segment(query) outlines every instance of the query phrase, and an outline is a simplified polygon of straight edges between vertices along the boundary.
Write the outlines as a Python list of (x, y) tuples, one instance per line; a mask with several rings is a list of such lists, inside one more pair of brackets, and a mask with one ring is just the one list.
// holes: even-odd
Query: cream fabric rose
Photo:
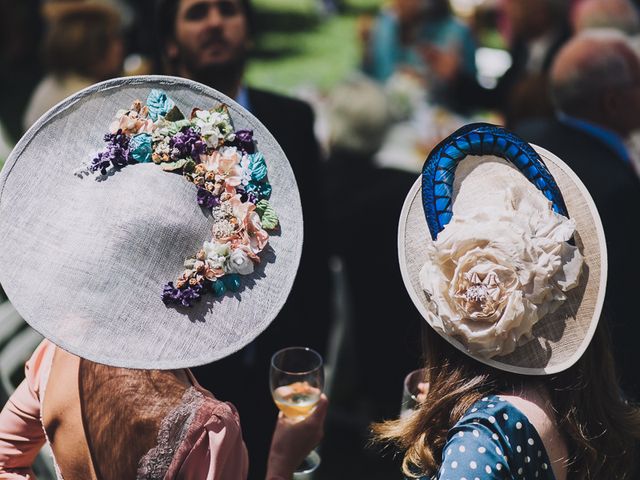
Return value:
[(431, 323), (446, 334), (454, 336), (463, 342), (470, 352), (488, 358), (513, 352), (516, 347), (530, 339), (533, 326), (545, 315), (556, 310), (566, 298), (564, 293), (577, 285), (584, 258), (577, 248), (567, 243), (575, 231), (575, 222), (552, 211), (550, 203), (541, 195), (531, 195), (522, 187), (512, 187), (487, 196), (483, 205), (467, 208), (462, 213), (455, 210), (451, 221), (428, 248), (428, 258), (420, 273), (420, 282), (429, 299)]
[(239, 249), (233, 250), (227, 262), (227, 270), (231, 273), (237, 273), (241, 275), (248, 275), (254, 272), (254, 264), (253, 262), (242, 249), (238, 248)]
[(209, 242), (205, 241), (203, 245), (203, 249), (205, 254), (205, 262), (209, 268), (220, 273), (216, 276), (220, 276), (226, 273), (225, 265), (230, 254), (230, 245), (226, 243)]

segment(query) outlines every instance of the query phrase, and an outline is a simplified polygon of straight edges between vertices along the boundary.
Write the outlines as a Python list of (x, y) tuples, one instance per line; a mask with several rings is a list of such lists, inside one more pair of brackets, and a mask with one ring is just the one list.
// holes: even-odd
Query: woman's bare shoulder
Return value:
[(566, 442), (559, 428), (556, 416), (548, 394), (542, 389), (532, 389), (523, 390), (517, 394), (505, 395), (500, 395), (500, 398), (510, 403), (524, 414), (536, 430), (546, 449), (548, 456), (552, 463), (552, 467), (557, 480), (562, 480), (566, 479), (567, 471), (566, 464), (568, 457), (568, 450)]

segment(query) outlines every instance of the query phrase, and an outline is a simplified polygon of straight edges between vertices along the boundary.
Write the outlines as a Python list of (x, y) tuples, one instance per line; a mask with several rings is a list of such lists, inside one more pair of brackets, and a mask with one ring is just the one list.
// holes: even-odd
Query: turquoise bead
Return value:
[(216, 296), (221, 296), (225, 293), (226, 289), (224, 282), (220, 279), (215, 280), (217, 281), (212, 282), (212, 287), (211, 287), (213, 291)]
[(235, 274), (226, 274), (222, 279), (227, 289), (232, 292), (237, 292), (241, 285), (241, 281), (239, 275)]

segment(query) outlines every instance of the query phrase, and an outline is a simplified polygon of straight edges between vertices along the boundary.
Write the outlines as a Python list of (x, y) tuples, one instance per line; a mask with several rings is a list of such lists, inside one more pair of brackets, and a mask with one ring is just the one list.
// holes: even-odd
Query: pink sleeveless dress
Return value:
[[(156, 445), (140, 460), (137, 476), (138, 480), (163, 480), (182, 479), (189, 480), (246, 479), (248, 468), (248, 455), (243, 441), (238, 415), (233, 405), (215, 399), (212, 394), (198, 385), (191, 372), (187, 370), (193, 386), (186, 390), (179, 405), (170, 412), (162, 421)], [(56, 346), (45, 339), (35, 351), (25, 367), (25, 379), (16, 390), (0, 413), (0, 479), (17, 480), (32, 480), (36, 478), (31, 467), (38, 453), (47, 440), (41, 416), (48, 378)], [(62, 474), (56, 464), (58, 479), (63, 480)]]

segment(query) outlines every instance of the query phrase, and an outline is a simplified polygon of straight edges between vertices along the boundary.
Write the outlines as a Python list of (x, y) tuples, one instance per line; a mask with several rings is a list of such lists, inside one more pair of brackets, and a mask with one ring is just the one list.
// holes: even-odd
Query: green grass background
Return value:
[(254, 44), (254, 50), (247, 72), (247, 81), (251, 85), (284, 93), (293, 93), (301, 86), (315, 86), (322, 90), (328, 90), (352, 71), (358, 68), (360, 53), (356, 30), (357, 17), (361, 15), (375, 14), (381, 4), (381, 0), (339, 0), (339, 10), (335, 15), (323, 16), (318, 10), (319, 0), (255, 0), (257, 32)]

